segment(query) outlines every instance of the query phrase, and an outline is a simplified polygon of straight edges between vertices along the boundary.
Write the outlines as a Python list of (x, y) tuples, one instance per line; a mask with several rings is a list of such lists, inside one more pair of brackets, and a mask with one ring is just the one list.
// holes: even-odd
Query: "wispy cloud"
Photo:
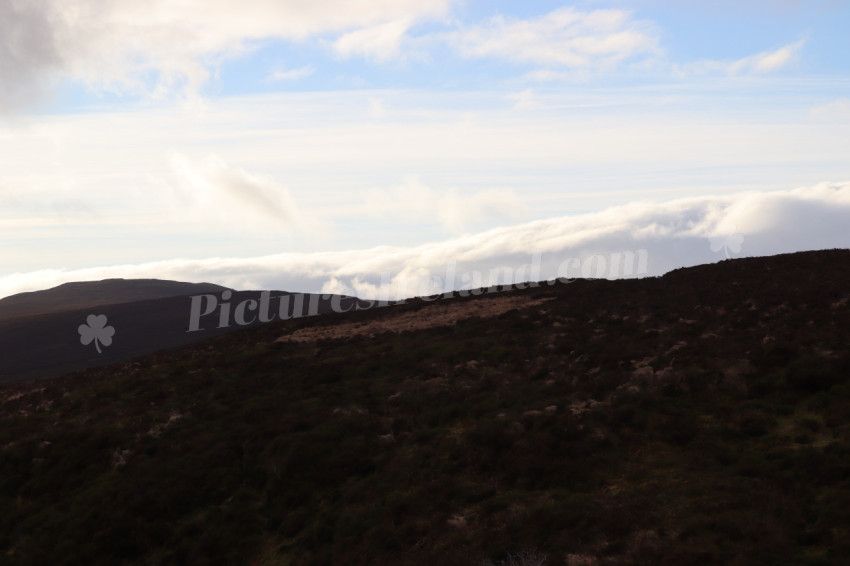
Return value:
[(569, 71), (557, 71), (549, 69), (536, 69), (538, 70), (531, 71), (522, 76), (524, 80), (532, 82), (543, 82), (564, 81), (576, 78), (576, 73)]
[(805, 44), (805, 40), (800, 40), (773, 50), (768, 50), (736, 60), (729, 61), (713, 60), (706, 60), (694, 62), (674, 67), (676, 73), (683, 76), (715, 73), (732, 76), (741, 75), (755, 75), (773, 73), (787, 67), (798, 59), (799, 53)]
[(571, 68), (609, 67), (628, 58), (660, 52), (659, 42), (647, 23), (634, 20), (630, 13), (622, 10), (600, 10), (585, 12), (572, 8), (561, 8), (540, 17), (531, 19), (516, 19), (497, 16), (485, 24), (464, 26), (458, 31), (444, 35), (444, 39), (464, 56), (472, 58), (491, 57), (526, 63), (550, 65)]
[(404, 18), (354, 30), (343, 35), (333, 43), (333, 49), (336, 54), (344, 58), (357, 56), (376, 61), (381, 62), (396, 58), (401, 55), (401, 45), (407, 31), (411, 25), (411, 19)]
[(173, 180), (160, 181), (170, 188), (167, 201), (182, 220), (217, 224), (225, 229), (260, 230), (270, 233), (284, 232), (297, 228), (305, 228), (311, 224), (296, 205), (288, 189), (269, 177), (250, 173), (240, 168), (232, 166), (217, 156), (211, 155), (203, 159), (192, 159), (176, 153), (171, 160)]
[[(267, 288), (316, 292), (353, 292), (365, 297), (405, 297), (488, 284), (491, 277), (520, 279), (589, 276), (610, 277), (658, 275), (675, 268), (723, 260), (728, 252), (741, 257), (850, 246), (850, 182), (821, 184), (792, 190), (682, 199), (656, 205), (644, 203), (613, 208), (597, 213), (541, 220), (413, 247), (382, 247), (353, 251), (310, 254), (288, 253), (247, 259), (225, 258), (168, 261), (76, 270), (45, 270), (0, 277), (0, 296), (53, 286), (67, 281), (100, 279), (110, 277), (150, 277), (194, 281), (210, 281), (241, 289)], [(718, 251), (717, 238), (736, 238), (730, 252)], [(639, 263), (623, 264), (623, 259), (645, 258), (644, 270)]]
[(800, 41), (786, 45), (776, 50), (763, 52), (755, 55), (735, 62), (732, 69), (733, 73), (744, 71), (750, 71), (756, 73), (767, 73), (777, 71), (785, 67), (795, 60), (799, 51), (800, 51), (805, 43), (804, 39)]
[(273, 81), (297, 81), (315, 74), (315, 69), (311, 64), (297, 69), (279, 70), (275, 70), (269, 74), (268, 80)]
[(527, 110), (537, 108), (541, 105), (532, 89), (526, 89), (520, 92), (509, 94), (507, 98), (515, 101), (514, 108), (518, 110)]

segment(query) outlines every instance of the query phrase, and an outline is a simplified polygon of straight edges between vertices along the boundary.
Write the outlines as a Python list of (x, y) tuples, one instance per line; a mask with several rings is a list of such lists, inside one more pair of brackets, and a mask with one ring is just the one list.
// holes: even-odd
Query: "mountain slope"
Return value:
[(61, 378), (0, 388), (0, 524), (1, 561), (11, 564), (462, 564), (505, 563), (510, 554), (538, 564), (847, 564), (850, 556), (850, 295), (850, 250), (836, 250), (730, 261), (675, 271), (661, 278), (619, 281), (583, 281), (427, 301), (260, 325), (187, 347)]

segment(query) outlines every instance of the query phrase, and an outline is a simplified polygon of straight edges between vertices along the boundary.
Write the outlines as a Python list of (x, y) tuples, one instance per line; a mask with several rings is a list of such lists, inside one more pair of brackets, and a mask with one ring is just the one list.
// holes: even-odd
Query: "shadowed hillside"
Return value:
[(400, 305), (260, 325), (189, 346), (60, 378), (0, 388), (0, 564), (488, 565), (755, 564), (850, 564), (850, 250), (835, 250), (729, 261), (675, 271), (659, 279), (569, 282), (408, 302)]
[(225, 287), (208, 283), (197, 284), (174, 281), (151, 279), (110, 279), (101, 281), (67, 283), (47, 290), (23, 293), (0, 299), (0, 320), (68, 311), (89, 309), (99, 306), (205, 293), (220, 293)]
[[(99, 282), (70, 283), (50, 290), (16, 295), (0, 301), (0, 384), (52, 377), (108, 363), (127, 360), (141, 355), (180, 347), (241, 328), (235, 317), (236, 305), (248, 300), (259, 306), (261, 291), (232, 291), (213, 284), (195, 284), (157, 280), (107, 280)], [(283, 317), (295, 317), (331, 312), (336, 301), (346, 308), (358, 301), (352, 297), (268, 291), (270, 301), (275, 308), (269, 308), (270, 318), (281, 319), (280, 301), (289, 299)], [(103, 347), (83, 344), (78, 328), (86, 324), (90, 315), (100, 316), (114, 331), (112, 343)], [(197, 298), (198, 315), (214, 302), (217, 308), (204, 317), (198, 317), (198, 329), (191, 328), (193, 297)], [(221, 311), (224, 304), (230, 305), (225, 324), (221, 325)], [(244, 316), (253, 321), (243, 327), (260, 323), (257, 314)], [(229, 293), (228, 301), (220, 298)]]

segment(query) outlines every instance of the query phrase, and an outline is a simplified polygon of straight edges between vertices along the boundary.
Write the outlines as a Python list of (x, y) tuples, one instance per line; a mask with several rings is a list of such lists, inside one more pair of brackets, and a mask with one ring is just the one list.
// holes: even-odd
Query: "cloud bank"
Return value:
[(850, 183), (827, 183), (783, 191), (681, 199), (661, 204), (635, 204), (612, 208), (597, 213), (541, 220), (413, 247), (381, 247), (354, 251), (310, 254), (290, 253), (251, 258), (217, 258), (167, 261), (72, 270), (45, 270), (0, 277), (0, 296), (51, 287), (69, 281), (102, 279), (111, 277), (172, 279), (195, 282), (208, 281), (240, 289), (268, 288), (297, 291), (347, 293), (369, 298), (400, 298), (506, 282), (563, 277), (599, 277), (612, 278), (660, 275), (675, 268), (719, 261), (731, 257), (760, 256), (814, 249), (850, 248)]

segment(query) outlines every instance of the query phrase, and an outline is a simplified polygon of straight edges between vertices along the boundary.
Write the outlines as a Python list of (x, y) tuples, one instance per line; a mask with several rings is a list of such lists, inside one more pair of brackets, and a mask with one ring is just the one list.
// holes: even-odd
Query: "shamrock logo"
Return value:
[(730, 250), (733, 253), (737, 254), (741, 252), (744, 239), (744, 235), (736, 232), (735, 233), (717, 236), (715, 237), (709, 238), (712, 252), (716, 253), (723, 250), (727, 259), (731, 259)]
[(112, 338), (115, 333), (115, 329), (111, 326), (106, 326), (107, 322), (107, 315), (88, 315), (86, 320), (88, 324), (83, 324), (78, 327), (78, 331), (80, 335), (80, 340), (83, 345), (88, 345), (94, 341), (98, 354), (102, 353), (100, 348), (100, 344), (109, 347), (112, 343)]

